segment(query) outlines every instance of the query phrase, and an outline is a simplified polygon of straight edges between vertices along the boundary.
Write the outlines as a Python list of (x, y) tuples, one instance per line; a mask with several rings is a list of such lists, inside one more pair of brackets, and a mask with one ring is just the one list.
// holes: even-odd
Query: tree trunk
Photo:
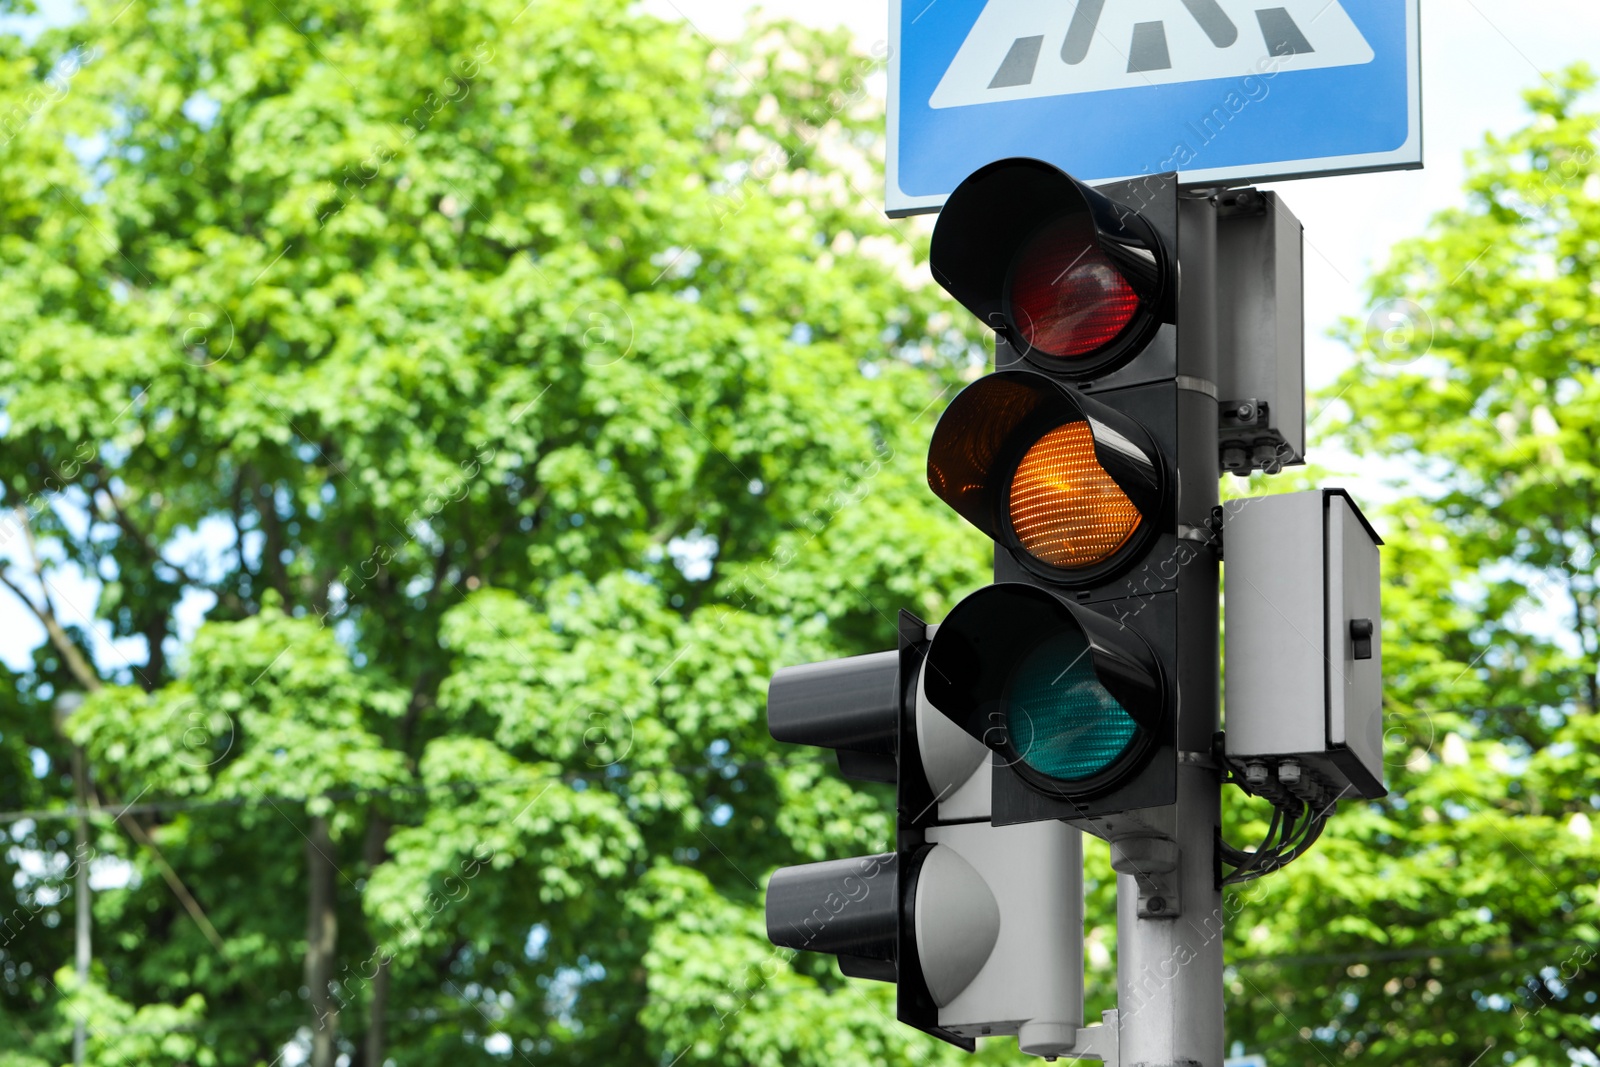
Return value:
[(389, 998), (390, 981), (389, 958), (381, 958), (378, 963), (377, 971), (372, 980), (371, 997), (368, 1027), (365, 1038), (364, 1058), (368, 1067), (382, 1067), (385, 1048), (387, 1003)]
[[(371, 980), (367, 1029), (365, 1034), (363, 1061), (366, 1067), (382, 1067), (385, 1052), (386, 1018), (390, 989), (390, 960), (382, 955), (383, 945), (374, 947), (379, 954), (376, 971)], [(391, 826), (383, 816), (375, 814), (370, 825), (364, 849), (369, 880), (373, 871), (386, 857), (386, 842)]]
[(334, 1067), (337, 1048), (338, 1004), (330, 989), (337, 938), (337, 920), (335, 906), (336, 858), (327, 819), (321, 816), (312, 818), (307, 847), (308, 891), (308, 919), (305, 976), (313, 1022), (310, 1067)]

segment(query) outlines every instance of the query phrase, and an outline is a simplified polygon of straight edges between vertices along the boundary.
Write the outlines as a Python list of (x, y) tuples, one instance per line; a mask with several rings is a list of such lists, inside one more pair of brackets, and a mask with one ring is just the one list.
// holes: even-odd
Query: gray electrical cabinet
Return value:
[(1217, 398), (1219, 403), (1219, 443), (1222, 468), (1242, 477), (1258, 469), (1274, 474), (1286, 466), (1304, 463), (1305, 412), (1304, 393), (1303, 236), (1301, 224), (1274, 193), (1245, 188), (1219, 194), (1217, 210), (1217, 264), (1219, 281)]
[(1267, 794), (1282, 788), (1308, 801), (1384, 797), (1379, 538), (1344, 490), (1330, 489), (1230, 501), (1224, 508), (1225, 750), (1231, 762), (1245, 770), (1246, 786)]

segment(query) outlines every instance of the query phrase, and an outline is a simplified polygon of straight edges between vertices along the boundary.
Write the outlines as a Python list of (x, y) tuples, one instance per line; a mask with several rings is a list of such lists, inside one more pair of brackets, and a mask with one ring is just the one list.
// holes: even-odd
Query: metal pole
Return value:
[[(92, 900), (89, 879), (89, 768), (86, 754), (81, 746), (72, 744), (72, 771), (78, 815), (75, 826), (74, 885), (75, 931), (75, 972), (80, 984), (88, 981), (92, 960)], [(66, 736), (65, 722), (83, 703), (83, 694), (75, 692), (58, 694), (54, 704), (55, 724), (60, 735)], [(77, 1013), (73, 1037), (73, 1064), (80, 1067), (86, 1062), (86, 1021), (81, 1013)]]
[[(88, 862), (89, 842), (87, 767), (84, 752), (80, 746), (73, 745), (73, 768), (79, 812), (75, 832), (75, 971), (81, 985), (88, 981), (91, 964), (92, 904)], [(86, 1061), (86, 1022), (80, 1011), (74, 1024), (73, 1059), (74, 1067), (81, 1067)]]
[[(1211, 759), (1212, 738), (1219, 725), (1218, 563), (1214, 552), (1191, 542), (1181, 542), (1179, 594), (1180, 678), (1178, 798), (1175, 807), (1152, 812), (1152, 820), (1178, 845), (1178, 914), (1139, 916), (1139, 887), (1133, 874), (1118, 875), (1118, 962), (1120, 1060), (1125, 1065), (1221, 1067), (1223, 1056), (1223, 912), (1215, 846), (1220, 822), (1220, 773)], [(1215, 208), (1208, 194), (1179, 200), (1181, 278), (1178, 345), (1179, 523), (1203, 529), (1218, 498), (1216, 354), (1217, 282)]]

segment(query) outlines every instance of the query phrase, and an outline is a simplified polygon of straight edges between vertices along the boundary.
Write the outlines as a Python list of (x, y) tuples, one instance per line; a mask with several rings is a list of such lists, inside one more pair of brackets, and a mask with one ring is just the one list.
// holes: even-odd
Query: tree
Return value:
[[(977, 353), (931, 288), (908, 282), (925, 240), (881, 219), (874, 202), (875, 111), (862, 86), (884, 57), (852, 55), (843, 37), (778, 26), (729, 48), (607, 2), (479, 0), (463, 4), (173, 3), (91, 3), (82, 21), (27, 42), (0, 37), (0, 164), (8, 178), (0, 247), (0, 394), (9, 591), (49, 632), (33, 669), (6, 678), (0, 696), (14, 845), (4, 861), (26, 915), (4, 948), (0, 1011), (23, 1052), (61, 1063), (82, 1017), (92, 1062), (272, 1063), (291, 1040), (316, 1064), (493, 1060), (514, 1053), (548, 1062), (837, 1062), (838, 1055), (942, 1061), (934, 1042), (884, 1022), (887, 988), (859, 989), (820, 963), (776, 957), (762, 932), (760, 881), (780, 862), (883, 848), (890, 828), (881, 793), (850, 789), (824, 763), (778, 752), (763, 728), (764, 681), (781, 664), (890, 646), (898, 606), (933, 616), (983, 577), (984, 555), (923, 489), (923, 449), (934, 411)], [(70, 865), (110, 857), (131, 863), (129, 883), (94, 895), (94, 961), (87, 981), (72, 976)], [(74, 856), (66, 809), (72, 744), (85, 748), (97, 812), (90, 853)], [(59, 735), (50, 705), (67, 691), (90, 694)], [(99, 581), (98, 600), (76, 604), (60, 592), (77, 572)], [(207, 620), (191, 640), (179, 622), (202, 609)]]

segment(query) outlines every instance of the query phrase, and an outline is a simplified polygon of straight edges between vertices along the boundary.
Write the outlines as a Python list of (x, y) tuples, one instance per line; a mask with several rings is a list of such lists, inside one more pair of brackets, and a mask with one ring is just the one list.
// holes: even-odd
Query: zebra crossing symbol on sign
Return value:
[(893, 216), (937, 209), (961, 179), (990, 161), (1020, 156), (1042, 159), (1089, 183), (1174, 171), (1185, 185), (1236, 183), (1275, 178), (1421, 166), (1419, 0), (890, 0), (887, 208)]
[(1160, 5), (1116, 0), (1090, 0), (1047, 6), (1032, 0), (989, 0), (933, 94), (929, 105), (941, 108), (1169, 83), (1248, 76), (1262, 73), (1264, 57), (1276, 72), (1369, 63), (1374, 51), (1337, 0), (1176, 0)]

